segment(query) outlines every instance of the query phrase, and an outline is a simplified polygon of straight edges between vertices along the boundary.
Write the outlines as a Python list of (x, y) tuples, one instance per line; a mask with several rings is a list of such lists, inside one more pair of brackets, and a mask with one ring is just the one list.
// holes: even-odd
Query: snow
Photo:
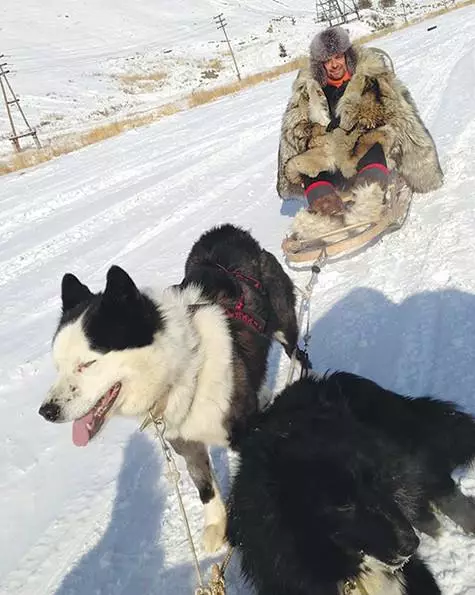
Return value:
[[(1, 52), (11, 72), (10, 80), (15, 91), (21, 98), (22, 105), (31, 125), (37, 128), (40, 140), (46, 145), (52, 137), (93, 129), (102, 124), (146, 112), (170, 102), (178, 102), (193, 91), (236, 81), (232, 59), (222, 33), (212, 18), (222, 12), (228, 24), (228, 31), (242, 76), (264, 71), (306, 53), (311, 39), (322, 24), (316, 22), (315, 2), (311, 0), (296, 2), (289, 0), (242, 0), (232, 3), (225, 0), (180, 0), (179, 4), (164, 0), (100, 0), (22, 0), (22, 2), (3, 2), (0, 8)], [(374, 9), (362, 11), (362, 21), (354, 21), (347, 26), (353, 38), (383, 26), (404, 23), (403, 5), (409, 18), (453, 4), (452, 0), (403, 0), (397, 0), (395, 8), (381, 9), (377, 0), (373, 0)], [(0, 155), (11, 152), (10, 130), (4, 105), (0, 102)], [(284, 45), (288, 57), (280, 57), (280, 42)], [(22, 146), (31, 146), (31, 137), (22, 140)]]
[[(49, 346), (59, 313), (59, 287), (62, 274), (72, 271), (95, 290), (103, 289), (106, 271), (112, 263), (122, 265), (140, 285), (163, 287), (180, 280), (187, 252), (202, 231), (225, 220), (250, 228), (263, 246), (280, 256), (280, 241), (299, 205), (293, 202), (281, 203), (275, 192), (275, 169), (280, 120), (293, 74), (199, 108), (176, 115), (34, 168), (0, 178), (0, 416), (2, 432), (0, 455), (0, 552), (0, 592), (12, 595), (64, 595), (193, 593), (193, 569), (175, 498), (166, 479), (163, 459), (152, 437), (138, 433), (136, 420), (113, 420), (87, 449), (73, 447), (70, 425), (47, 424), (36, 412), (54, 375)], [(358, 256), (324, 267), (313, 296), (311, 315), (311, 357), (317, 370), (340, 369), (361, 373), (394, 390), (415, 394), (432, 393), (456, 401), (474, 414), (475, 354), (475, 284), (471, 254), (475, 246), (473, 197), (475, 116), (472, 97), (475, 84), (475, 7), (469, 7), (395, 33), (377, 44), (391, 53), (400, 76), (408, 85), (439, 148), (447, 182), (441, 190), (415, 199), (406, 226)], [(446, 595), (475, 594), (475, 541), (447, 521), (445, 533), (437, 543), (424, 538), (423, 550)], [(193, 532), (199, 544), (202, 519), (201, 504), (188, 476), (183, 473), (183, 487)], [(268, 386), (277, 389), (283, 385), (288, 368), (285, 357), (277, 346), (272, 353)], [(229, 573), (229, 595), (251, 594), (239, 580), (235, 561)], [(214, 458), (223, 487), (228, 483), (227, 452), (215, 451)], [(99, 27), (88, 39), (74, 41), (95, 62), (94, 34), (100, 39)], [(459, 476), (463, 489), (475, 496), (475, 472), (471, 469)], [(301, 288), (308, 282), (308, 271), (291, 271), (294, 280)], [(203, 571), (209, 570), (211, 560), (200, 549)]]

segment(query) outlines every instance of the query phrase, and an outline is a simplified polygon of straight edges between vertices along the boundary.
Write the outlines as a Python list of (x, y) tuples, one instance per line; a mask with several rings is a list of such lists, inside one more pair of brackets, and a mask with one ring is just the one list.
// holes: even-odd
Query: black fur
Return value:
[(412, 399), (395, 394), (368, 380), (347, 373), (336, 373), (319, 380), (312, 378), (301, 380), (286, 388), (268, 409), (256, 415), (247, 430), (235, 436), (234, 441), (241, 455), (241, 463), (228, 500), (228, 539), (242, 553), (242, 572), (257, 588), (258, 595), (336, 595), (341, 584), (360, 575), (364, 553), (391, 566), (396, 566), (406, 557), (413, 556), (401, 571), (407, 586), (404, 592), (410, 595), (436, 595), (440, 592), (430, 572), (417, 557), (418, 539), (414, 527), (432, 532), (434, 528), (431, 504), (443, 509), (457, 522), (474, 525), (475, 509), (473, 501), (457, 490), (450, 475), (456, 466), (467, 464), (475, 455), (475, 424), (472, 417), (459, 411), (455, 405), (429, 398)]
[[(209, 299), (227, 308), (233, 307), (243, 292), (247, 308), (257, 318), (265, 323), (264, 334), (270, 338), (279, 330), (284, 335), (287, 344), (283, 346), (290, 357), (297, 344), (298, 332), (295, 315), (295, 303), (294, 288), (291, 280), (273, 255), (260, 247), (257, 241), (246, 231), (229, 224), (214, 228), (202, 235), (192, 248), (185, 265), (185, 277), (181, 284), (183, 288), (193, 282), (203, 287), (204, 293)], [(263, 286), (261, 290), (254, 288), (252, 282), (239, 279), (232, 272), (239, 272), (259, 282)]]
[[(230, 330), (232, 334), (235, 354), (235, 389), (240, 395), (232, 399), (233, 404), (229, 427), (243, 423), (256, 406), (255, 396), (259, 390), (266, 373), (268, 355), (272, 339), (278, 331), (283, 338), (282, 344), (289, 358), (296, 349), (298, 359), (304, 363), (304, 354), (297, 348), (298, 332), (295, 310), (295, 296), (292, 282), (275, 257), (261, 247), (248, 232), (229, 224), (214, 228), (202, 235), (192, 248), (185, 265), (185, 276), (181, 284), (182, 289), (191, 284), (200, 284), (206, 297), (226, 309), (232, 310), (243, 295), (246, 310), (263, 325), (261, 332), (240, 320), (229, 319)], [(256, 288), (252, 280), (257, 281), (261, 286)], [(240, 273), (249, 279), (244, 279), (235, 273)]]
[[(229, 438), (229, 446), (234, 447), (232, 438), (246, 427), (249, 419), (258, 409), (258, 394), (266, 375), (268, 355), (274, 334), (280, 331), (283, 346), (289, 358), (296, 349), (297, 357), (305, 365), (305, 356), (297, 346), (298, 330), (296, 317), (294, 288), (290, 279), (274, 256), (262, 248), (248, 232), (227, 223), (203, 234), (193, 246), (185, 264), (185, 275), (179, 287), (184, 288), (192, 284), (200, 285), (207, 299), (228, 310), (233, 310), (243, 296), (246, 311), (263, 325), (261, 331), (238, 319), (229, 319), (228, 324), (233, 340), (233, 393), (230, 403), (230, 411), (225, 423)], [(200, 465), (186, 457), (191, 475), (200, 478), (196, 482), (203, 504), (213, 488), (208, 466)]]
[(62, 314), (57, 332), (66, 324), (73, 322), (85, 313), (82, 323), (83, 329), (92, 349), (104, 353), (110, 351), (141, 347), (152, 344), (155, 333), (159, 330), (164, 328), (164, 321), (156, 305), (145, 295), (140, 292), (126, 272), (117, 266), (112, 266), (107, 273), (107, 283), (104, 293), (94, 294), (72, 274), (67, 274), (63, 277), (62, 286)]

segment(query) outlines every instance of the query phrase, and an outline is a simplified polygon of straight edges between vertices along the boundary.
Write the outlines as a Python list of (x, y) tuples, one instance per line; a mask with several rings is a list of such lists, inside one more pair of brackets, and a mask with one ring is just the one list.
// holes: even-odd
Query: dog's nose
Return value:
[(53, 422), (57, 421), (60, 415), (60, 407), (56, 403), (48, 402), (41, 406), (39, 410), (39, 414), (49, 421)]

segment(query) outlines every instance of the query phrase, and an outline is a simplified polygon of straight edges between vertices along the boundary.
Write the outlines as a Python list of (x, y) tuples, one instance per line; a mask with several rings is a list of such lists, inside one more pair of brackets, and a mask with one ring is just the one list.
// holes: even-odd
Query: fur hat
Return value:
[(323, 64), (335, 54), (344, 54), (346, 58), (347, 67), (352, 75), (356, 67), (356, 54), (352, 46), (348, 33), (341, 27), (329, 27), (317, 34), (313, 39), (310, 45), (310, 66), (313, 77), (324, 87), (327, 83), (327, 76)]

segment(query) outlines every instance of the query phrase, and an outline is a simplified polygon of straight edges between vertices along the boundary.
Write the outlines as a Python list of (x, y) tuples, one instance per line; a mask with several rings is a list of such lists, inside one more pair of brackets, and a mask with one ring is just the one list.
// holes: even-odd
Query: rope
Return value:
[[(304, 343), (304, 348), (303, 352), (308, 360), (308, 347), (311, 336), (310, 329), (310, 306), (313, 289), (318, 279), (318, 276), (321, 271), (321, 267), (326, 264), (327, 258), (327, 253), (323, 250), (320, 256), (313, 264), (311, 268), (311, 276), (309, 281), (304, 290), (300, 290), (302, 297), (297, 318), (297, 324), (299, 335), (302, 328), (305, 314), (307, 315), (306, 322), (306, 332), (303, 337)], [(296, 350), (294, 350), (290, 363), (286, 383), (288, 386), (292, 381), (297, 360), (296, 355)], [(301, 376), (305, 373), (304, 369), (302, 368)]]
[(356, 591), (358, 591), (359, 595), (369, 595), (369, 594), (363, 583), (359, 577), (347, 580), (343, 586), (343, 595), (352, 595)]
[(225, 586), (224, 575), (233, 553), (233, 549), (229, 547), (225, 557), (221, 565), (213, 564), (211, 571), (211, 582), (206, 586), (203, 585), (203, 578), (200, 567), (197, 552), (194, 543), (189, 523), (179, 485), (180, 481), (180, 473), (176, 465), (173, 452), (165, 438), (166, 425), (162, 415), (156, 416), (150, 411), (140, 427), (140, 432), (149, 426), (153, 425), (167, 463), (168, 469), (167, 477), (174, 487), (178, 500), (183, 521), (195, 569), (198, 586), (195, 590), (195, 595), (225, 595)]
[[(176, 465), (172, 451), (164, 436), (166, 429), (166, 425), (162, 416), (156, 417), (149, 410), (148, 417), (144, 421), (140, 429), (142, 430), (149, 425), (153, 424), (158, 439), (167, 463), (168, 469), (167, 477), (174, 486), (178, 500), (193, 560), (199, 588), (203, 588), (203, 580), (196, 551), (193, 540), (181, 493), (179, 488), (180, 478), (180, 474)], [(197, 589), (197, 595), (201, 592)], [(203, 595), (205, 595), (206, 591), (202, 591)]]
[[(180, 489), (180, 474), (176, 465), (173, 452), (165, 438), (166, 425), (162, 415), (155, 415), (151, 409), (139, 428), (141, 432), (149, 426), (153, 425), (167, 463), (168, 469), (167, 477), (174, 487), (178, 500), (183, 521), (195, 569), (198, 586), (195, 590), (195, 595), (226, 595), (225, 582), (225, 574), (233, 553), (233, 548), (229, 547), (221, 565), (213, 564), (211, 571), (211, 579), (208, 585), (204, 586), (198, 558)], [(308, 361), (308, 347), (311, 336), (310, 331), (310, 303), (313, 290), (322, 266), (326, 263), (327, 257), (326, 252), (322, 252), (321, 256), (312, 264), (310, 280), (302, 293), (303, 295), (301, 302), (297, 321), (299, 334), (302, 327), (305, 313), (307, 314), (306, 331), (303, 337), (304, 343), (304, 353)], [(291, 384), (296, 363), (296, 350), (293, 351), (286, 384)], [(303, 365), (301, 375), (306, 373)]]
[(233, 552), (233, 548), (229, 547), (226, 555), (221, 565), (213, 564), (211, 571), (211, 580), (208, 586), (204, 588), (200, 587), (195, 590), (195, 595), (226, 595), (225, 584), (225, 573), (231, 559)]

